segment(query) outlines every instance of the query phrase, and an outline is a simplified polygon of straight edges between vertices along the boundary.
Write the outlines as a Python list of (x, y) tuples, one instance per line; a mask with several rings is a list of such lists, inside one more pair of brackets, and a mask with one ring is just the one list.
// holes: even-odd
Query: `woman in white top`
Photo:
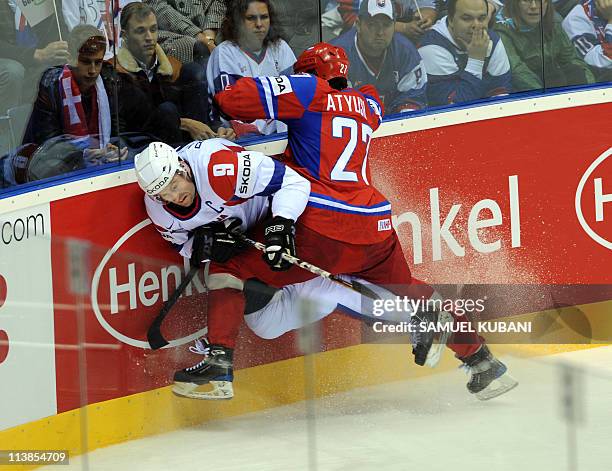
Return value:
[[(241, 77), (274, 76), (290, 73), (296, 58), (290, 47), (281, 37), (274, 9), (269, 0), (231, 0), (227, 10), (228, 14), (222, 26), (223, 42), (213, 50), (207, 66), (207, 79), (210, 99), (221, 90)], [(257, 120), (252, 123), (233, 121), (231, 123), (238, 137), (249, 135), (263, 135), (286, 131), (285, 124), (272, 120)]]

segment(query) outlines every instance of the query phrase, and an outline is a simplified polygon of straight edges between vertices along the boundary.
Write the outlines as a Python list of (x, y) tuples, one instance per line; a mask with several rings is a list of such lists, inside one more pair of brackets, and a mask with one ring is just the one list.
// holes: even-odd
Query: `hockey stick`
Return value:
[(198, 266), (190, 267), (190, 270), (165, 303), (159, 313), (153, 321), (147, 332), (147, 339), (152, 350), (157, 350), (169, 344), (169, 342), (165, 339), (161, 333), (161, 325), (164, 319), (177, 301), (183, 292), (199, 270)]
[[(288, 262), (312, 273), (335, 282), (374, 300), (382, 299), (375, 292), (363, 284), (354, 280), (350, 282), (343, 279), (337, 275), (334, 275), (312, 264), (286, 253), (282, 253), (282, 258)], [(264, 253), (266, 248), (264, 244), (253, 240), (241, 234), (233, 234), (234, 237)]]

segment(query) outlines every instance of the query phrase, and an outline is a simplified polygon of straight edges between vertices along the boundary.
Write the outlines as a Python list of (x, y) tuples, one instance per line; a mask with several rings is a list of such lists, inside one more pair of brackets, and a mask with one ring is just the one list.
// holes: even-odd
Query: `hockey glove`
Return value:
[(275, 271), (282, 271), (290, 269), (292, 265), (281, 257), (284, 252), (289, 255), (296, 256), (295, 239), (295, 228), (293, 220), (284, 218), (279, 216), (276, 216), (266, 222), (264, 230), (264, 239), (266, 247), (266, 251), (263, 255), (264, 261)]
[(238, 218), (229, 218), (222, 221), (216, 221), (200, 227), (195, 230), (190, 262), (192, 266), (199, 266), (202, 261), (207, 259), (219, 263), (226, 263), (238, 252), (241, 247), (240, 241), (234, 237), (234, 234), (241, 232), (240, 228), (242, 221)]

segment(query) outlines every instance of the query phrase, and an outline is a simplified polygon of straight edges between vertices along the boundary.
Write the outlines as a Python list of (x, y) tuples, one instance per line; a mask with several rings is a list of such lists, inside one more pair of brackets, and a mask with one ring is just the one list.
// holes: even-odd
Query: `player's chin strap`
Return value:
[[(282, 258), (288, 262), (312, 273), (342, 285), (367, 297), (373, 300), (377, 300), (381, 299), (379, 295), (362, 283), (354, 280), (348, 281), (340, 277), (322, 269), (310, 263), (283, 252)], [(267, 247), (262, 243), (251, 239), (242, 234), (234, 234), (234, 236), (242, 242), (255, 248), (260, 251), (265, 252)]]

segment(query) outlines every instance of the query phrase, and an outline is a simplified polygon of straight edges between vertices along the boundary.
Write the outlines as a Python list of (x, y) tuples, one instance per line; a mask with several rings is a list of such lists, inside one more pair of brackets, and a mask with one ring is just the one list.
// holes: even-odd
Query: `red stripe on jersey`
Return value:
[(248, 199), (238, 198), (235, 200), (229, 201), (224, 204), (227, 206), (236, 206), (244, 203), (248, 201)]
[(238, 162), (236, 152), (229, 150), (221, 150), (211, 154), (208, 166), (208, 177), (211, 188), (217, 195), (225, 201), (229, 201), (235, 193), (236, 187), (238, 167)]

